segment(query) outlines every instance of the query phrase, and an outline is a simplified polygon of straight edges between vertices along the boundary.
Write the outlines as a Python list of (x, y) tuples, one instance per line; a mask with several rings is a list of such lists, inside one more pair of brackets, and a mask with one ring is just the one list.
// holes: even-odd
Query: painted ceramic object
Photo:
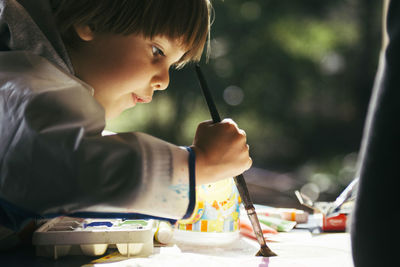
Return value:
[(198, 232), (219, 233), (235, 232), (239, 230), (238, 222), (239, 218), (239, 204), (242, 202), (232, 177), (215, 183), (203, 185), (196, 187), (196, 204), (195, 209), (190, 219), (178, 221), (177, 226), (179, 230)]

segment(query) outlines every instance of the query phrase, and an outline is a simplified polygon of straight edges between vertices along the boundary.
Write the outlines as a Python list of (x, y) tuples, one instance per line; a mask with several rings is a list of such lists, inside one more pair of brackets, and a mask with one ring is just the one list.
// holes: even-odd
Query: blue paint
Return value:
[(179, 195), (182, 195), (187, 198), (189, 195), (189, 186), (186, 184), (178, 184), (174, 185), (170, 185), (168, 188), (172, 191)]
[(108, 221), (102, 221), (98, 222), (94, 222), (87, 224), (84, 225), (84, 228), (91, 227), (96, 227), (101, 226), (112, 227), (113, 225), (113, 223)]
[(194, 224), (193, 225), (193, 231), (200, 231), (200, 221), (198, 221)]

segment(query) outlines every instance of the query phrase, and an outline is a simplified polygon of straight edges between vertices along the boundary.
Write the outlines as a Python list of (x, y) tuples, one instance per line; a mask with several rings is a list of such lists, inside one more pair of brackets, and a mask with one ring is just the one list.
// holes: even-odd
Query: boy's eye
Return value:
[(165, 56), (164, 52), (162, 50), (155, 46), (152, 46), (152, 49), (153, 55), (158, 56)]

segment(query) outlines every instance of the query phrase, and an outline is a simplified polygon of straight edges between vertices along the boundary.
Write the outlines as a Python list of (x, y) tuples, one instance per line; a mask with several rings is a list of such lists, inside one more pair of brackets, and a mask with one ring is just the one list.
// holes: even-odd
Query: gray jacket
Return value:
[(22, 226), (26, 219), (39, 215), (72, 214), (89, 217), (133, 217), (135, 213), (177, 219), (190, 215), (193, 209), (195, 197), (194, 182), (194, 154), (188, 149), (176, 146), (142, 133), (125, 133), (106, 136), (101, 135), (105, 125), (104, 110), (92, 96), (93, 88), (73, 76), (73, 69), (61, 39), (55, 27), (48, 0), (0, 0), (0, 224), (16, 230)]

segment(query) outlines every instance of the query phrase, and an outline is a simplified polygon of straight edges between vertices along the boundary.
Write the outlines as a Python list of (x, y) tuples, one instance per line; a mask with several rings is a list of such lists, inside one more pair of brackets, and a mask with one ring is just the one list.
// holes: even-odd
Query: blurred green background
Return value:
[[(381, 40), (381, 23), (382, 1), (364, 0), (314, 0), (292, 1), (266, 0), (213, 0), (215, 14), (211, 34), (211, 57), (207, 64), (203, 58), (202, 66), (221, 116), (232, 118), (246, 131), (254, 166), (245, 174), (254, 202), (291, 207), (297, 202), (292, 191), (298, 189), (317, 200), (333, 200), (353, 178), (371, 91), (376, 71)], [(139, 105), (107, 123), (107, 129), (118, 132), (142, 131), (179, 145), (191, 145), (198, 123), (210, 117), (192, 66), (177, 71), (172, 70), (170, 86), (166, 91), (157, 92), (151, 104)]]

